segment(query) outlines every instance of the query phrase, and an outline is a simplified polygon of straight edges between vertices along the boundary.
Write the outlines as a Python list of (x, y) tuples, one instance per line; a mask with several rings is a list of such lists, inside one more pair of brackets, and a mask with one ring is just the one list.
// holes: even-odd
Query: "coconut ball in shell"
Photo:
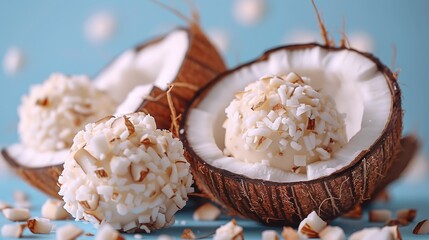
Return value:
[(116, 105), (109, 95), (95, 88), (88, 77), (84, 76), (68, 76), (58, 73), (54, 73), (42, 84), (36, 85), (31, 88), (29, 95), (23, 97), (21, 106), (18, 111), (20, 120), (18, 125), (20, 137), (24, 145), (42, 151), (52, 151), (59, 150), (70, 147), (76, 133), (84, 127), (87, 123), (92, 122), (114, 112)]
[(292, 72), (287, 75), (269, 75), (262, 77), (257, 81), (250, 84), (241, 92), (237, 93), (232, 101), (226, 109), (226, 120), (224, 124), (226, 153), (246, 162), (253, 163), (258, 162), (286, 171), (305, 173), (307, 164), (322, 160), (327, 160), (331, 158), (331, 154), (347, 142), (345, 130), (344, 116), (337, 111), (335, 104), (331, 97), (316, 90), (310, 84), (310, 79), (302, 77)]
[(174, 223), (174, 214), (185, 206), (188, 199), (187, 194), (193, 192), (193, 180), (189, 170), (190, 164), (185, 160), (182, 143), (171, 135), (170, 131), (156, 129), (156, 123), (152, 116), (141, 113), (134, 113), (120, 116), (110, 116), (88, 125), (75, 136), (70, 156), (65, 162), (63, 172), (59, 179), (60, 193), (65, 202), (64, 208), (78, 220), (82, 220), (90, 222), (97, 226), (103, 223), (108, 223), (118, 230), (129, 232), (150, 231), (168, 226)]

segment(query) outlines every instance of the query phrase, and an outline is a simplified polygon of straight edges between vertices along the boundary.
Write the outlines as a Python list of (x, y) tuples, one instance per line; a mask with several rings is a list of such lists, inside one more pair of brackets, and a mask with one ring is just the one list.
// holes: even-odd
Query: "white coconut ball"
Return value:
[(63, 172), (59, 179), (61, 186), (59, 194), (63, 197), (65, 204), (64, 208), (78, 220), (82, 220), (90, 222), (97, 226), (103, 223), (108, 223), (116, 229), (128, 232), (144, 231), (148, 232), (168, 226), (175, 222), (174, 214), (185, 206), (188, 193), (193, 192), (193, 180), (189, 170), (190, 166), (184, 157), (183, 145), (178, 139), (174, 138), (169, 131), (156, 129), (155, 119), (151, 116), (140, 113), (135, 113), (114, 117), (106, 117), (98, 122), (86, 125), (85, 130), (79, 132), (74, 139), (70, 157), (65, 162)]
[(29, 95), (22, 98), (22, 103), (18, 111), (20, 120), (18, 126), (21, 141), (25, 146), (42, 151), (50, 151), (59, 150), (70, 147), (72, 143), (74, 135), (87, 124), (107, 115), (112, 114), (115, 110), (116, 104), (108, 95), (92, 86), (91, 81), (85, 76), (68, 76), (61, 74), (53, 74), (42, 84), (33, 86), (30, 91)]
[(329, 97), (316, 90), (310, 85), (310, 79), (301, 77), (294, 73), (284, 76), (266, 76), (255, 82), (248, 85), (243, 92), (237, 93), (235, 98), (225, 110), (227, 119), (224, 124), (226, 131), (225, 139), (226, 153), (246, 162), (253, 163), (257, 162), (283, 170), (298, 173), (305, 173), (307, 164), (317, 161), (330, 159), (332, 153), (346, 143), (344, 116), (338, 113), (334, 101)]

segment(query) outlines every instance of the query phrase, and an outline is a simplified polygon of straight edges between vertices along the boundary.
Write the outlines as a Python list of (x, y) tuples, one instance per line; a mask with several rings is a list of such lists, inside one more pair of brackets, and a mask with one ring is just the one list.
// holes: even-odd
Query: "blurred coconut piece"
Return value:
[(116, 30), (117, 26), (117, 20), (115, 16), (111, 13), (107, 11), (100, 11), (95, 13), (91, 16), (89, 18), (86, 22), (84, 28), (85, 34), (89, 41), (93, 43), (101, 43), (111, 38)]
[(14, 75), (18, 73), (21, 70), (25, 63), (25, 56), (22, 50), (17, 47), (10, 47), (6, 52), (3, 59), (3, 68), (6, 74), (10, 75)]
[(362, 32), (355, 32), (348, 35), (348, 39), (350, 47), (360, 51), (363, 52), (373, 52), (375, 49), (375, 44), (373, 39), (368, 33)]
[(316, 32), (308, 29), (296, 29), (291, 32), (286, 34), (284, 42), (286, 44), (291, 44), (317, 42), (319, 41), (319, 33)]
[(262, 20), (265, 15), (266, 11), (266, 4), (265, 0), (235, 0), (233, 8), (234, 19), (235, 18), (237, 22), (243, 25), (254, 25), (258, 23)]
[(227, 31), (223, 29), (218, 28), (216, 29), (211, 29), (207, 31), (207, 34), (209, 39), (219, 52), (226, 53), (228, 50), (229, 49), (231, 40), (230, 35)]

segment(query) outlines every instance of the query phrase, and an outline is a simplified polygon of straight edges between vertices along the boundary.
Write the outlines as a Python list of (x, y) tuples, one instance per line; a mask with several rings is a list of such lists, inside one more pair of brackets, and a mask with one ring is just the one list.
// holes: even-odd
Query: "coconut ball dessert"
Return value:
[(82, 76), (68, 76), (57, 73), (52, 75), (42, 84), (33, 86), (30, 91), (29, 95), (23, 97), (21, 105), (18, 110), (20, 119), (18, 127), (22, 144), (39, 151), (54, 151), (71, 147), (74, 135), (88, 123), (95, 121), (115, 111), (116, 104), (107, 94), (93, 87), (89, 78)]
[(141, 113), (134, 113), (125, 115), (107, 117), (95, 123), (89, 124), (75, 136), (70, 156), (65, 162), (63, 171), (58, 181), (60, 185), (60, 194), (66, 203), (64, 208), (78, 220), (85, 220), (97, 226), (103, 223), (108, 223), (117, 229), (128, 232), (149, 231), (169, 226), (174, 222), (174, 214), (184, 207), (188, 198), (187, 194), (193, 192), (193, 180), (189, 170), (189, 163), (185, 160), (182, 143), (171, 135), (170, 131), (156, 129), (156, 123), (152, 116)]
[(310, 78), (302, 78), (293, 72), (285, 76), (272, 75), (263, 77), (257, 81), (248, 85), (244, 90), (238, 93), (226, 109), (226, 120), (224, 124), (225, 132), (225, 152), (239, 159), (249, 163), (259, 162), (288, 172), (306, 172), (306, 165), (317, 161), (330, 159), (332, 154), (347, 142), (344, 124), (344, 117), (336, 111), (335, 103), (330, 97), (315, 90), (309, 83)]

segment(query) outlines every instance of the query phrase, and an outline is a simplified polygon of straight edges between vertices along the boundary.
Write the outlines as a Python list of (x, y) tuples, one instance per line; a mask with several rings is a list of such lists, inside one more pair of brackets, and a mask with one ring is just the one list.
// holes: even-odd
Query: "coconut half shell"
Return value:
[[(191, 23), (189, 28), (180, 28), (173, 31), (184, 31), (187, 36), (187, 47), (177, 72), (173, 79), (169, 79), (168, 84), (176, 85), (171, 90), (171, 98), (178, 117), (183, 112), (193, 98), (196, 92), (218, 74), (226, 70), (225, 64), (221, 56), (197, 24)], [(57, 180), (63, 169), (63, 163), (59, 164), (40, 167), (28, 167), (21, 164), (8, 152), (10, 148), (6, 147), (1, 152), (6, 161), (16, 172), (19, 176), (33, 186), (52, 197), (59, 198), (58, 194), (59, 188), (57, 185)], [(136, 108), (129, 110), (132, 112), (143, 111), (152, 115), (156, 120), (158, 128), (165, 129), (170, 129), (172, 121), (170, 114), (170, 108), (167, 99), (166, 89), (162, 89), (153, 84), (150, 87), (148, 97), (132, 99), (131, 100), (137, 101)], [(171, 33), (156, 38), (140, 45), (136, 47), (133, 51), (138, 53), (150, 47), (155, 47), (171, 34)], [(100, 75), (107, 69), (113, 67), (115, 60), (99, 74)], [(102, 80), (98, 80), (96, 76), (96, 85), (103, 85)], [(168, 52), (165, 57), (168, 59), (170, 56)]]
[[(365, 200), (370, 199), (374, 192), (396, 177), (396, 174), (390, 179), (389, 174), (401, 148), (402, 117), (401, 94), (397, 80), (390, 70), (371, 54), (359, 52), (353, 49), (330, 47), (317, 44), (305, 44), (280, 47), (268, 51), (258, 59), (226, 72), (219, 76), (199, 92), (182, 120), (180, 138), (184, 144), (188, 159), (191, 164), (195, 181), (198, 187), (215, 201), (224, 207), (229, 213), (253, 219), (269, 225), (291, 225), (296, 227), (310, 212), (316, 211), (321, 218), (327, 221), (340, 216)], [(208, 104), (202, 100), (225, 78), (234, 73), (241, 77), (240, 73), (248, 71), (242, 69), (249, 68), (248, 72), (257, 72), (261, 74), (272, 74), (273, 68), (266, 62), (273, 56), (283, 51), (287, 52), (284, 58), (290, 65), (297, 66), (293, 61), (294, 54), (299, 51), (308, 52), (315, 48), (319, 51), (315, 59), (306, 59), (306, 61), (312, 63), (320, 59), (320, 52), (340, 52), (362, 56), (375, 65), (374, 70), (381, 74), (387, 84), (388, 91), (387, 95), (391, 95), (390, 112), (381, 133), (368, 148), (360, 150), (356, 157), (347, 165), (328, 175), (304, 181), (281, 182), (256, 179), (221, 168), (213, 166), (200, 156), (190, 142), (188, 122), (192, 111), (202, 104)], [(389, 180), (385, 182), (379, 180), (383, 177)], [(265, 67), (266, 73), (261, 72), (261, 68)], [(263, 66), (259, 68), (254, 65)]]

